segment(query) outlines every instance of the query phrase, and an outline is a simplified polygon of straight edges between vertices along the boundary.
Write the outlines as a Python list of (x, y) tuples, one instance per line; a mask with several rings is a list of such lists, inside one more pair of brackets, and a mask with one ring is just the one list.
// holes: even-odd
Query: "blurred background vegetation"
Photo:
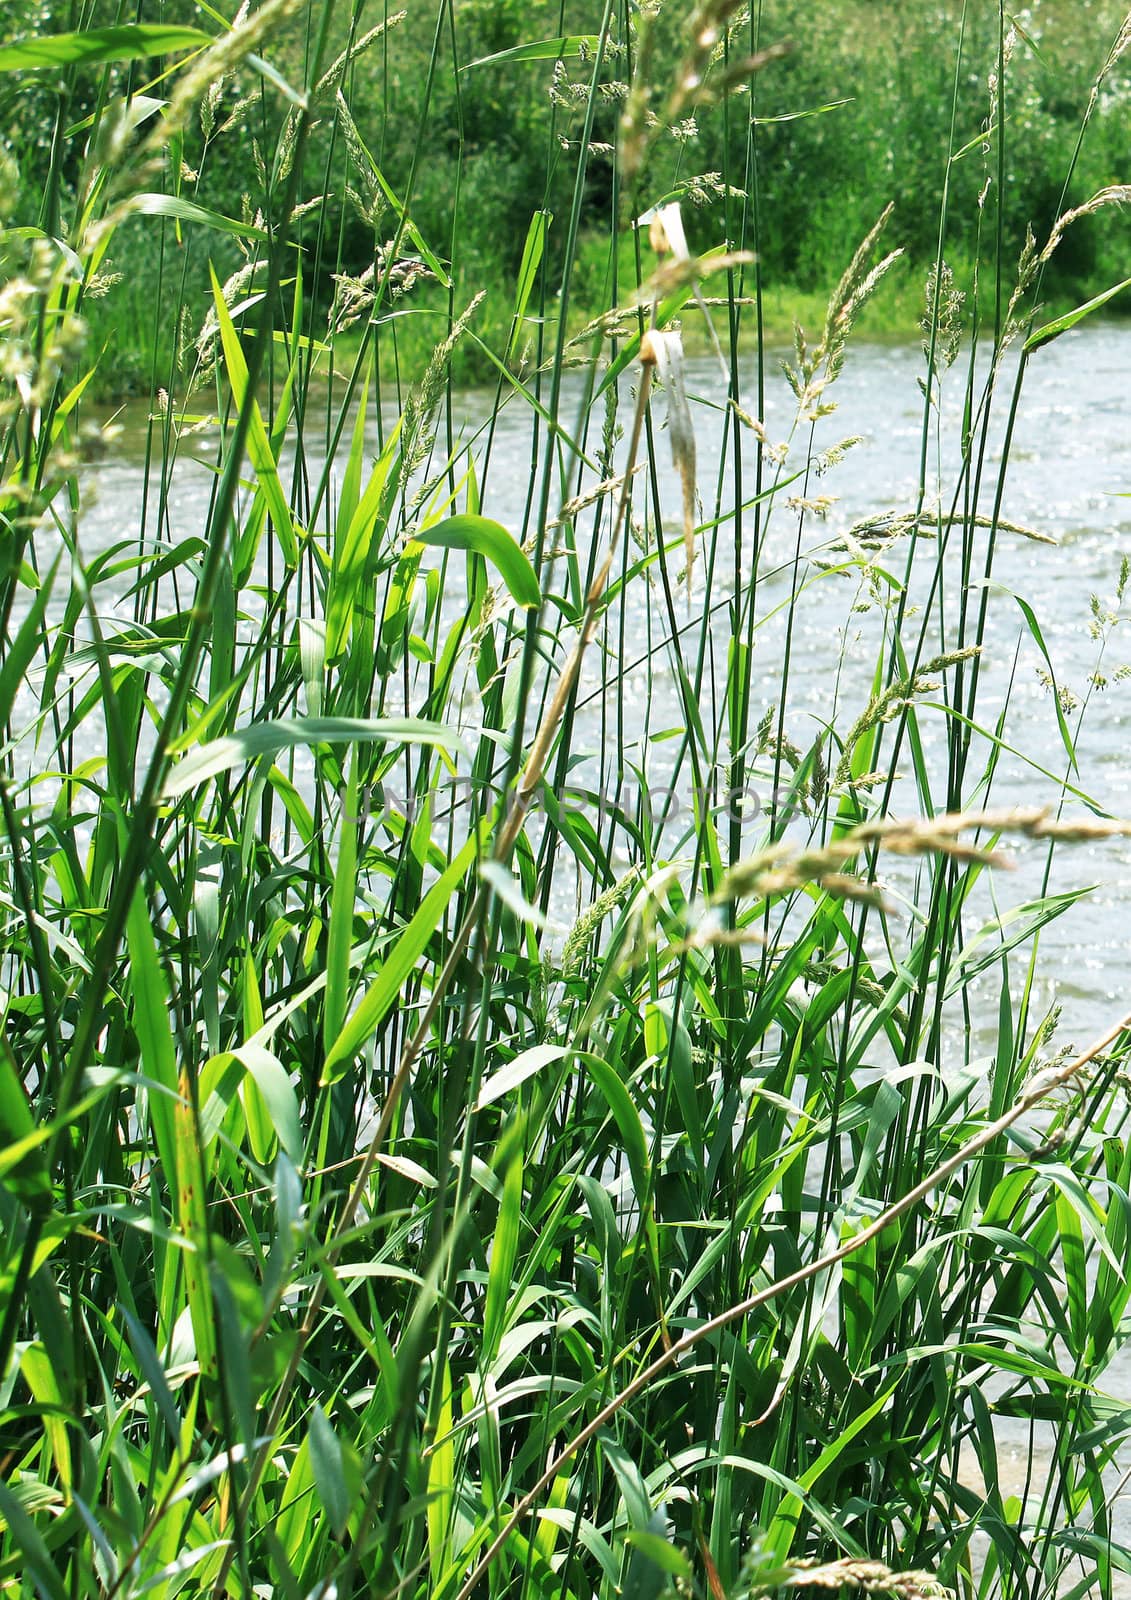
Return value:
[[(997, 230), (997, 186), (987, 187), (982, 142), (998, 35), (998, 5), (949, 0), (766, 0), (755, 9), (761, 44), (790, 43), (790, 51), (754, 79), (756, 103), (741, 93), (668, 131), (649, 161), (649, 191), (620, 199), (621, 222), (673, 189), (684, 193), (692, 249), (734, 240), (739, 196), (725, 193), (717, 174), (744, 170), (747, 114), (756, 118), (761, 159), (758, 250), (771, 334), (821, 307), (860, 239), (890, 200), (896, 207), (887, 237), (906, 252), (868, 312), (867, 331), (912, 336), (921, 311), (923, 277), (935, 255), (954, 90), (956, 43), (962, 41), (956, 144), (969, 152), (950, 167), (949, 258), (960, 288), (972, 289), (978, 230)], [(595, 32), (601, 8), (558, 0), (457, 0), (450, 10), (385, 4), (338, 8), (338, 46), (383, 22), (384, 30), (351, 66), (346, 89), (361, 138), (436, 254), (452, 267), (452, 295), (435, 284), (416, 294), (400, 342), (407, 377), (419, 372), (454, 306), (486, 290), (476, 329), (496, 349), (505, 344), (515, 280), (532, 213), (567, 215), (586, 108), (585, 82), (549, 61), (478, 63), (525, 42)], [(1131, 137), (1131, 79), (1125, 59), (1104, 82), (1067, 197), (1060, 190), (1079, 133), (1079, 113), (1123, 10), (1117, 0), (1038, 0), (1008, 17), (1017, 30), (1004, 107), (1010, 134), (1001, 237), (1005, 261), (1016, 262), (1029, 224), (1042, 240), (1060, 211), (1114, 182)], [(17, 221), (40, 223), (52, 160), (52, 129), (71, 130), (107, 96), (145, 91), (153, 68), (133, 65), (69, 77), (48, 71), (12, 77), (0, 101), (0, 137), (18, 167)], [(209, 125), (186, 133), (181, 173), (166, 170), (163, 183), (226, 215), (246, 213), (251, 164), (273, 148), (286, 103), (246, 100), (255, 80), (236, 75), (213, 100)], [(328, 119), (313, 134), (325, 181), (307, 219), (307, 282), (328, 305), (335, 273), (362, 274), (394, 230), (395, 219), (379, 193), (361, 196), (347, 179), (351, 154)], [(177, 330), (153, 326), (157, 273), (170, 268), (150, 225), (120, 229), (110, 265), (126, 280), (109, 313), (88, 304), (104, 388), (144, 388), (155, 341), (167, 360)], [(630, 64), (612, 53), (590, 132), (591, 154), (569, 317), (579, 323), (608, 304), (610, 207), (615, 208), (613, 147)], [(209, 5), (181, 0), (9, 0), (3, 24), (6, 37), (121, 21), (188, 22), (215, 29)], [(1064, 240), (1045, 282), (1046, 295), (1058, 308), (1100, 291), (1127, 274), (1125, 220), (1111, 208)], [(184, 253), (185, 289), (207, 308), (207, 254), (228, 271), (240, 264), (235, 244), (177, 238), (167, 223), (169, 249)], [(673, 70), (683, 48), (676, 11), (655, 7), (655, 78)], [(271, 54), (300, 81), (309, 15), (300, 6)], [(464, 379), (489, 374), (483, 354), (467, 344), (457, 357)], [(635, 240), (622, 225), (616, 271), (631, 283)], [(553, 275), (555, 230), (551, 227), (546, 254)], [(81, 140), (61, 145), (73, 163)], [(63, 173), (72, 191), (80, 172)]]

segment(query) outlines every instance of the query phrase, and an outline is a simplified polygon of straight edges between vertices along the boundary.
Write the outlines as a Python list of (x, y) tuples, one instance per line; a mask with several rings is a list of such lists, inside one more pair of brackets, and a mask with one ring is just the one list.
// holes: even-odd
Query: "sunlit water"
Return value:
[[(1102, 644), (1092, 636), (1092, 597), (1111, 607), (1123, 554), (1131, 555), (1131, 449), (1126, 386), (1131, 360), (1131, 330), (1109, 326), (1075, 330), (1037, 352), (1029, 365), (1005, 483), (1002, 516), (1056, 539), (1055, 548), (1004, 532), (998, 538), (977, 718), (991, 728), (1008, 695), (1003, 739), (1021, 756), (1002, 753), (988, 800), (992, 806), (1060, 804), (1064, 778), (1109, 814), (1131, 813), (1131, 678), (1118, 680), (1118, 668), (1131, 659), (1131, 629), (1116, 625)], [(855, 571), (819, 577), (808, 559), (865, 517), (912, 510), (919, 482), (923, 359), (918, 348), (856, 344), (831, 395), (839, 409), (819, 425), (813, 448), (818, 451), (851, 433), (863, 439), (826, 477), (811, 478), (806, 492), (835, 497), (824, 523), (809, 516), (798, 541), (796, 515), (783, 504), (802, 484), (784, 490), (770, 515), (758, 565), (752, 726), (779, 697), (787, 628), (793, 628), (784, 726), (803, 751), (829, 722), (845, 732), (870, 696), (884, 619)], [(679, 740), (655, 738), (683, 724), (668, 619), (653, 569), (652, 581), (637, 578), (600, 639), (617, 658), (611, 669), (596, 646), (587, 659), (574, 750), (592, 759), (575, 770), (577, 783), (609, 784), (618, 764), (631, 798), (638, 766), (653, 786), (667, 782)], [(1131, 842), (1115, 839), (1056, 851), (1049, 892), (1096, 886), (1042, 934), (1043, 1001), (1063, 1006), (1061, 1037), (1084, 1043), (1116, 1015), (1125, 993), (1131, 942)], [(517, 399), (501, 410), (485, 454), (493, 393), (471, 391), (455, 410), (457, 438), (471, 446), (483, 484), (483, 512), (521, 530), (531, 477), (531, 411)], [(674, 599), (682, 662), (694, 679), (703, 605), (716, 605), (698, 705), (708, 738), (721, 725), (728, 597), (734, 590), (731, 525), (721, 527), (714, 565), (700, 548), (690, 610), (680, 588)], [(84, 557), (136, 537), (142, 500), (142, 427), (134, 417), (111, 458), (92, 470), (80, 534)], [(207, 435), (182, 443), (161, 535), (174, 544), (202, 531), (212, 479)], [(721, 375), (715, 362), (699, 361), (690, 368), (704, 515), (712, 515), (723, 429)], [(1017, 871), (994, 875), (998, 914), (1039, 895), (1047, 852), (1037, 843), (1014, 846)], [(927, 474), (950, 505), (963, 377), (961, 360), (945, 380), (942, 459)], [(1058, 685), (1086, 704), (1066, 715), (1076, 743), (1077, 771), (1069, 771), (1042, 655), (1014, 595), (1028, 603), (1039, 622)], [(954, 641), (960, 576), (956, 532), (945, 563), (941, 628), (933, 621), (925, 656)], [(992, 509), (1012, 367), (1000, 382), (978, 510)], [(920, 540), (903, 638), (911, 651), (934, 565), (934, 541)], [(920, 714), (938, 805), (943, 801), (945, 726), (940, 710)], [(786, 437), (796, 408), (783, 378), (774, 376), (768, 390), (765, 423), (771, 441)], [(680, 500), (662, 425), (655, 436), (668, 539), (678, 530)], [(892, 800), (896, 814), (919, 814), (909, 753), (904, 745)], [(104, 613), (117, 597), (123, 622), (131, 574), (103, 583), (97, 592)], [(690, 817), (690, 778), (676, 782), (674, 839)], [(900, 539), (877, 560), (902, 580), (907, 543)], [(991, 1048), (998, 996), (993, 980), (978, 1047)], [(566, 388), (560, 415), (573, 431), (581, 380)], [(990, 746), (976, 739), (968, 774), (981, 772)], [(744, 521), (743, 582), (748, 581), (753, 518)], [(598, 406), (584, 445), (596, 453), (601, 416)], [(593, 513), (576, 519), (583, 558)], [(725, 466), (721, 510), (733, 506), (729, 469)], [(626, 386), (618, 419), (627, 431), (632, 403)], [(799, 435), (789, 467), (802, 466), (807, 447)], [(975, 534), (977, 578), (989, 535)], [(149, 530), (155, 533), (156, 479), (149, 490)], [(447, 601), (453, 617), (462, 601), (462, 580)], [(615, 672), (622, 676), (619, 695), (601, 688)], [(468, 692), (463, 711), (473, 728), (477, 706)], [(1064, 802), (1070, 814), (1089, 814), (1070, 794)], [(769, 803), (769, 784), (754, 778), (759, 800)], [(321, 464), (316, 446), (307, 458), (314, 473)]]

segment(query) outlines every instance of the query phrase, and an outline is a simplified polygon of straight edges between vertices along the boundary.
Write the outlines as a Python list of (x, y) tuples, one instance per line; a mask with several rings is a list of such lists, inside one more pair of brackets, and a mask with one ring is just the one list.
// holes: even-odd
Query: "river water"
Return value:
[[(1131, 556), (1131, 431), (1127, 398), (1131, 328), (1092, 324), (1072, 331), (1037, 352), (1029, 364), (1006, 476), (1001, 514), (1057, 541), (1048, 546), (1005, 532), (998, 539), (977, 719), (990, 727), (1008, 695), (1004, 740), (1021, 755), (1002, 754), (989, 803), (1058, 806), (1064, 777), (1110, 815), (1131, 815), (1131, 677), (1119, 680), (1118, 668), (1131, 660), (1131, 593), (1104, 643), (1094, 638), (1093, 598), (1112, 608), (1122, 556)], [(759, 563), (753, 725), (777, 698), (787, 630), (793, 630), (785, 731), (803, 751), (833, 718), (842, 732), (868, 703), (884, 619), (855, 574), (819, 576), (811, 559), (830, 562), (844, 533), (862, 519), (912, 510), (919, 487), (923, 357), (918, 348), (856, 343), (830, 396), (839, 408), (819, 425), (812, 449), (819, 452), (849, 433), (862, 438), (841, 463), (807, 488), (834, 498), (823, 521), (809, 516), (801, 533), (782, 496), (769, 519)], [(1096, 887), (1042, 934), (1043, 970), (1057, 977), (1037, 998), (1063, 1006), (1062, 1037), (1084, 1043), (1116, 1015), (1126, 995), (1131, 945), (1131, 839), (1061, 848), (1054, 857), (1049, 891)], [(617, 654), (622, 683), (614, 727), (602, 683), (601, 650), (588, 657), (575, 747), (592, 758), (576, 769), (577, 781), (596, 781), (612, 731), (652, 784), (664, 784), (676, 745), (651, 736), (683, 723), (668, 627), (655, 585), (638, 579), (627, 591), (605, 643)], [(129, 415), (115, 452), (92, 473), (80, 531), (86, 559), (137, 531), (142, 503), (144, 428)], [(531, 479), (531, 411), (518, 400), (502, 409), (491, 436), (482, 510), (514, 530), (521, 527)], [(723, 382), (717, 362), (691, 361), (687, 379), (697, 436), (699, 491), (710, 515), (721, 447)], [(714, 570), (699, 556), (690, 610), (677, 598), (681, 660), (692, 675), (704, 605), (722, 606), (735, 585), (728, 528), (724, 528)], [(174, 473), (164, 534), (173, 542), (200, 531), (213, 476), (187, 442)], [(964, 384), (960, 361), (944, 386), (942, 442), (932, 468), (947, 507), (952, 489)], [(1025, 843), (1015, 848), (1016, 873), (997, 879), (999, 913), (1040, 894), (1046, 850)], [(1015, 594), (1038, 620), (1057, 685), (1082, 703), (1066, 715), (1075, 740), (1077, 770), (1069, 773), (1052, 695), (1040, 676), (1049, 670)], [(456, 432), (482, 463), (493, 393), (469, 391), (459, 401)], [(1011, 371), (1002, 377), (978, 510), (992, 509)], [(662, 426), (657, 433), (657, 470), (669, 538), (679, 526), (679, 492)], [(769, 383), (764, 422), (771, 442), (787, 435), (796, 406), (783, 378)], [(700, 712), (707, 730), (722, 723), (719, 649), (700, 686)], [(905, 749), (892, 801), (897, 815), (920, 810)], [(910, 591), (914, 602), (926, 602), (934, 545), (922, 540)], [(929, 762), (946, 747), (942, 713), (921, 717)], [(960, 583), (956, 534), (944, 566), (950, 618)], [(564, 392), (560, 415), (573, 428), (581, 378)], [(906, 540), (879, 559), (894, 576), (903, 577)], [(997, 993), (989, 994), (981, 1045), (991, 1047)], [(725, 639), (728, 618), (719, 612), (711, 637)], [(913, 609), (903, 631), (910, 650), (917, 624)], [(131, 579), (100, 589), (103, 605)], [(620, 420), (627, 431), (632, 398), (624, 397)], [(803, 465), (804, 446), (795, 446), (789, 467)], [(987, 534), (974, 537), (979, 568)], [(1068, 812), (1088, 814), (1069, 796)]]

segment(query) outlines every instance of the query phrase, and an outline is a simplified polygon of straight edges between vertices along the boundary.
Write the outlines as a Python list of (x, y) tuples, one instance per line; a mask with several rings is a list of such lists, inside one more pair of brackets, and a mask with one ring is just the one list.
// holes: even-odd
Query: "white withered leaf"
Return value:
[(640, 358), (643, 365), (652, 365), (668, 396), (668, 427), (674, 464), (681, 480), (683, 515), (683, 533), (686, 561), (686, 574), (689, 598), (691, 589), (696, 505), (696, 446), (684, 378), (683, 350), (680, 332), (653, 330), (646, 331), (641, 343)]

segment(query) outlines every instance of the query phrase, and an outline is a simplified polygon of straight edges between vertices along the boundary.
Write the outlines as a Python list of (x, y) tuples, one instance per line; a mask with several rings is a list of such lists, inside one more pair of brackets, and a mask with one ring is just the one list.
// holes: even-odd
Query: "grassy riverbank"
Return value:
[[(787, 47), (771, 68), (718, 104), (701, 104), (654, 141), (646, 200), (681, 192), (693, 247), (735, 237), (750, 185), (749, 118), (755, 118), (761, 287), (772, 333), (790, 335), (795, 314), (818, 318), (845, 261), (888, 202), (895, 206), (888, 234), (905, 259), (865, 311), (869, 330), (914, 339), (922, 312), (921, 283), (938, 249), (939, 200), (945, 192), (948, 257), (964, 292), (999, 230), (1006, 261), (1017, 261), (1028, 225), (1044, 238), (1060, 212), (1125, 177), (1128, 80), (1123, 62), (1106, 75), (1078, 150), (1079, 118), (1122, 14), (1116, 0), (1040, 0), (1020, 17), (999, 63), (993, 7), (923, 0), (842, 0), (816, 9), (797, 0), (762, 0), (751, 24), (754, 48)], [(527, 225), (535, 211), (551, 213), (544, 268), (548, 315), (557, 315), (577, 148), (584, 132), (591, 148), (577, 206), (577, 252), (567, 292), (571, 333), (609, 304), (608, 237), (616, 180), (612, 154), (630, 60), (618, 42), (605, 52), (591, 112), (581, 63), (509, 58), (526, 41), (592, 34), (591, 7), (468, 3), (441, 25), (428, 7), (336, 16), (331, 51), (385, 23), (344, 71), (354, 133), (323, 117), (311, 131), (310, 212), (295, 234), (306, 241), (306, 291), (325, 313), (337, 274), (356, 276), (372, 268), (374, 245), (395, 234), (396, 213), (372, 176), (358, 188), (351, 175), (358, 139), (394, 195), (408, 203), (429, 253), (451, 276), (458, 305), (485, 291), (475, 330), (496, 354), (505, 347)], [(242, 260), (236, 242), (212, 236), (205, 249), (174, 222), (119, 227), (105, 266), (122, 277), (115, 296), (86, 305), (92, 343), (101, 353), (93, 384), (104, 393), (144, 393), (176, 352), (180, 303), (194, 335), (208, 308), (207, 259), (226, 277)], [(283, 110), (230, 77), (184, 130), (178, 160), (161, 182), (223, 217), (242, 217), (272, 175), (255, 170), (277, 137)], [(62, 143), (52, 178), (50, 139), (55, 87), (42, 75), (0, 99), (21, 178), (20, 221), (37, 224), (44, 194), (61, 185), (63, 206), (81, 180), (78, 138)], [(1085, 300), (1125, 276), (1125, 227), (1113, 210), (1066, 239), (1044, 275), (1044, 292), (1055, 313)], [(987, 188), (986, 148), (979, 134), (995, 115), (989, 81), (1004, 65), (1009, 170)], [(675, 72), (683, 45), (682, 18), (668, 5), (652, 28), (651, 68), (661, 82)], [(437, 333), (433, 318), (407, 319), (400, 365), (413, 381), (423, 373)], [(308, 31), (293, 21), (273, 41), (280, 70), (301, 78)], [(65, 28), (69, 12), (62, 0), (19, 0), (30, 26)], [(86, 74), (70, 85), (67, 117), (76, 125), (97, 107), (96, 79)], [(488, 355), (467, 342), (457, 356), (456, 377), (481, 382), (494, 372)], [(192, 0), (164, 0), (161, 20), (209, 23)], [(635, 282), (634, 246), (622, 232), (616, 278), (623, 288)], [(120, 68), (112, 86), (147, 89), (145, 66)], [(447, 294), (423, 281), (414, 300), (444, 313)], [(104, 3), (88, 20), (115, 20), (115, 7)], [(965, 70), (952, 71), (959, 47)]]
[[(1041, 538), (1006, 516), (1011, 428), (1048, 344), (1091, 310), (1051, 321), (1050, 297), (1119, 284), (1114, 109), (1125, 89), (1131, 26), (1071, 36), (1058, 6), (989, 28), (986, 8), (937, 8), (919, 36), (896, 6), (594, 8), (564, 24), (535, 4), (440, 5), (406, 22), (399, 56), (383, 8), (269, 0), (251, 9), (181, 7), (128, 23), (79, 7), (21, 5), (60, 37), (0, 47), (14, 163), (0, 172), (0, 889), (4, 1018), (0, 1084), (0, 1579), (12, 1593), (85, 1600), (151, 1595), (448, 1600), (739, 1600), (800, 1587), (991, 1600), (1107, 1595), (1130, 1565), (1110, 1500), (1131, 1418), (1103, 1389), (1131, 1301), (1130, 1019), (1116, 1014), (1094, 1042), (1067, 1038), (1040, 935), (1059, 916), (1079, 917), (1128, 825), (1105, 813), (1077, 748), (1095, 693), (1126, 694), (1127, 563), (1088, 611), (1094, 669), (1073, 699), (1033, 609), (998, 584), (1002, 541)], [(922, 320), (922, 403), (912, 496), (831, 537), (826, 496), (857, 437), (836, 383), (871, 307)], [(148, 399), (137, 511), (89, 537), (99, 460), (115, 443), (90, 402), (128, 375)], [(840, 619), (821, 721), (797, 715), (797, 685), (817, 593)], [(729, 378), (725, 403), (688, 401), (677, 324), (702, 320), (701, 298)], [(1039, 716), (984, 691), (1019, 620), (1049, 686)], [(504, 517), (493, 438), (504, 404), (529, 420), (525, 507)], [(766, 426), (767, 328), (806, 312), (790, 363), (793, 415)], [(834, 59), (888, 145), (825, 111)], [(998, 1422), (1029, 1427), (1023, 1493), (1000, 1471)], [(486, 371), (498, 387), (491, 416), (472, 434), (458, 383)], [(1023, 765), (1033, 804), (998, 808), (1001, 763)], [(1001, 856), (1038, 863), (1039, 893), (1020, 902)], [(1069, 891), (1052, 891), (1053, 866), (1082, 843), (1090, 853)], [(932, 122), (906, 74), (930, 71)]]

